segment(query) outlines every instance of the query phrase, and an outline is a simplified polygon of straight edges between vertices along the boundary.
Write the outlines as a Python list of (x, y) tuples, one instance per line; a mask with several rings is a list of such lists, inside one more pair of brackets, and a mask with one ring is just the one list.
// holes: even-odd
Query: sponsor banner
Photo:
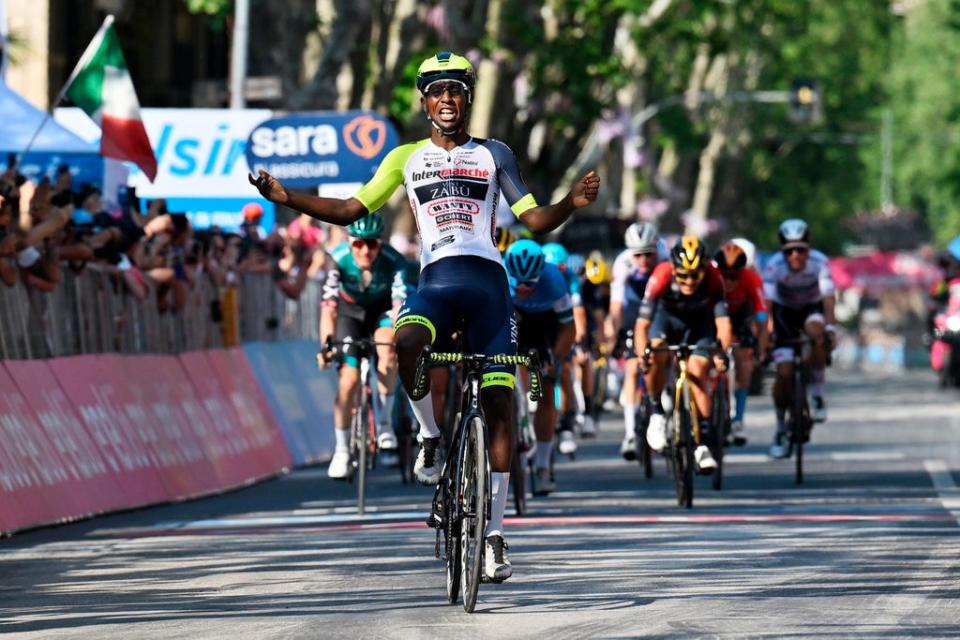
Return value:
[(28, 526), (54, 522), (72, 511), (73, 507), (68, 479), (56, 452), (39, 429), (35, 428), (37, 422), (24, 397), (20, 393), (4, 368), (0, 365), (0, 497), (0, 501), (5, 501), (10, 509), (5, 515), (9, 522), (0, 523), (7, 531)]
[(333, 426), (333, 412), (335, 399), (338, 391), (338, 377), (335, 369), (321, 370), (316, 366), (316, 354), (319, 349), (319, 343), (304, 340), (281, 343), (285, 353), (282, 362), (294, 370), (305, 390), (305, 397), (313, 406), (312, 412), (313, 418), (307, 426), (307, 438), (311, 445), (315, 460), (327, 460), (333, 453), (335, 446)]
[(247, 162), (253, 172), (262, 169), (270, 173), (290, 188), (312, 188), (324, 183), (367, 182), (387, 153), (398, 145), (398, 136), (390, 121), (377, 113), (360, 111), (299, 113), (273, 118), (261, 123), (250, 132), (245, 151)]
[[(275, 205), (261, 198), (247, 180), (248, 167), (244, 154), (249, 135), (257, 125), (271, 117), (272, 111), (263, 109), (167, 109), (143, 108), (140, 114), (157, 159), (158, 173), (153, 184), (133, 163), (126, 163), (130, 170), (129, 185), (136, 187), (138, 196), (145, 201), (161, 198), (167, 199), (169, 212), (186, 212), (195, 228), (205, 228), (215, 224), (232, 231), (236, 230), (242, 221), (241, 207), (248, 202), (257, 202), (265, 209), (261, 225), (269, 231), (274, 227)], [(81, 110), (74, 107), (55, 109), (55, 120), (85, 140), (95, 142), (100, 140), (100, 131)]]
[[(332, 454), (333, 403), (336, 386), (336, 373), (332, 371), (319, 371), (315, 363), (318, 344), (310, 342), (295, 343), (285, 342), (268, 342), (246, 343), (243, 349), (274, 414), (280, 424), (289, 449), (296, 465), (302, 465), (317, 461)], [(323, 383), (315, 385), (312, 380), (323, 377)], [(321, 391), (319, 395), (312, 389), (318, 385)]]
[(230, 399), (230, 388), (226, 388), (203, 351), (185, 352), (178, 356), (202, 404), (213, 421), (216, 437), (227, 446), (227, 454), (241, 465), (244, 473), (241, 483), (272, 474), (275, 470), (270, 469), (269, 462), (261, 455), (251, 435), (244, 426), (244, 422), (237, 413)]
[(151, 440), (154, 436), (147, 425), (134, 426), (126, 415), (126, 407), (132, 403), (118, 372), (105, 364), (101, 356), (86, 355), (51, 360), (49, 364), (53, 373), (80, 416), (112, 471), (116, 475), (129, 501), (126, 506), (138, 506), (165, 501), (170, 497), (157, 470), (156, 456)]
[(213, 368), (229, 391), (229, 399), (241, 419), (241, 424), (247, 432), (259, 453), (267, 462), (267, 474), (274, 474), (292, 465), (291, 456), (286, 446), (280, 429), (259, 386), (242, 349), (238, 348), (207, 350), (206, 354)]
[(74, 490), (75, 508), (73, 512), (77, 515), (102, 512), (127, 506), (129, 502), (116, 476), (100, 452), (69, 399), (56, 381), (46, 361), (35, 360), (23, 361), (8, 360), (3, 364), (17, 388), (26, 400), (37, 420), (37, 424), (54, 448)]
[(191, 429), (204, 454), (214, 478), (210, 489), (224, 489), (242, 484), (248, 479), (244, 459), (233, 454), (233, 444), (230, 439), (224, 440), (217, 432), (217, 423), (208, 412), (201, 398), (198, 394), (180, 360), (174, 356), (155, 356), (151, 371), (155, 377), (154, 390), (157, 396), (171, 411), (175, 420)]
[(181, 415), (176, 415), (171, 407), (169, 397), (163, 397), (157, 392), (155, 374), (157, 360), (168, 356), (143, 355), (139, 356), (112, 356), (121, 371), (134, 404), (127, 406), (128, 415), (156, 435), (153, 446), (157, 456), (158, 470), (171, 496), (178, 499), (198, 495), (217, 488), (215, 476), (196, 436)]

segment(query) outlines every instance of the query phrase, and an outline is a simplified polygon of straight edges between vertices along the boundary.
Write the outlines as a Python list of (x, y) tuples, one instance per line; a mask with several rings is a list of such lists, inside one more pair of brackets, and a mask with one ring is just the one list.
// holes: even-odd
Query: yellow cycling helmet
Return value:
[(417, 89), (423, 94), (429, 84), (438, 80), (455, 80), (463, 83), (469, 91), (472, 91), (476, 82), (476, 75), (473, 67), (467, 58), (453, 53), (444, 51), (436, 54), (423, 61), (418, 69), (416, 80)]
[(599, 252), (593, 252), (587, 259), (584, 266), (584, 272), (587, 280), (594, 285), (600, 285), (610, 282), (611, 278), (611, 274), (609, 266), (603, 257)]
[(517, 239), (516, 235), (506, 227), (497, 227), (495, 231), (494, 238), (498, 249), (501, 254), (504, 254), (507, 250)]
[(705, 248), (700, 239), (695, 236), (682, 236), (676, 243), (671, 251), (670, 255), (672, 263), (675, 269), (687, 272), (698, 272), (706, 268)]

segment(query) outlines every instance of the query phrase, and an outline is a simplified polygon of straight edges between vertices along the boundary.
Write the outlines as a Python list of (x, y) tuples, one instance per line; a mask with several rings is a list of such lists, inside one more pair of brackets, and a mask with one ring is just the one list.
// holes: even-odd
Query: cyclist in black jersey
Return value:
[[(465, 57), (442, 51), (421, 63), (417, 76), (423, 111), (431, 127), (430, 138), (398, 147), (388, 154), (371, 180), (349, 199), (327, 198), (288, 191), (281, 182), (263, 170), (248, 179), (265, 198), (327, 222), (345, 226), (380, 208), (400, 185), (404, 183), (422, 240), (421, 255), (422, 269), (417, 291), (407, 298), (396, 323), (396, 342), (401, 380), (408, 394), (415, 388), (417, 364), (425, 346), (462, 324), (469, 349), (485, 354), (516, 353), (516, 334), (506, 276), (494, 238), (494, 220), (501, 193), (521, 223), (533, 232), (542, 233), (558, 228), (575, 210), (596, 201), (600, 180), (592, 170), (575, 182), (567, 196), (555, 204), (539, 206), (522, 181), (514, 153), (500, 141), (475, 139), (466, 131), (476, 78), (472, 65)], [(484, 375), (481, 402), (491, 431), (490, 450), (492, 509), (486, 534), (485, 571), (488, 578), (500, 582), (513, 574), (503, 538), (503, 514), (509, 492), (509, 472), (514, 448), (513, 368), (492, 366)], [(411, 399), (424, 442), (415, 469), (420, 482), (437, 483), (441, 464), (437, 454), (440, 431), (435, 421), (430, 394)]]

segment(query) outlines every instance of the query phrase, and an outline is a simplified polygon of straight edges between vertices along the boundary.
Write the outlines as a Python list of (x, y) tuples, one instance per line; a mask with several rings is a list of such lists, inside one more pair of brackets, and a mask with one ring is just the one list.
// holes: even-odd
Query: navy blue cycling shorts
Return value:
[[(398, 331), (407, 324), (419, 324), (430, 329), (432, 343), (443, 342), (455, 331), (462, 329), (467, 352), (488, 355), (504, 354), (513, 355), (517, 354), (517, 328), (504, 267), (494, 261), (475, 256), (456, 256), (442, 259), (427, 266), (421, 273), (417, 291), (407, 297), (398, 315), (395, 326)], [(515, 367), (498, 365), (488, 367), (484, 373), (482, 387), (501, 386), (513, 388), (515, 380)]]

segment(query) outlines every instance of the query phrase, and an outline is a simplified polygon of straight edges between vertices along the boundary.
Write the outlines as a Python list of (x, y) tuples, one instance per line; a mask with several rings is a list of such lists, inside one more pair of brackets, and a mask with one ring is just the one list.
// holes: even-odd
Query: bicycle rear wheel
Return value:
[(479, 585), (482, 578), (485, 540), (484, 535), (487, 519), (489, 497), (488, 493), (489, 479), (485, 435), (485, 427), (480, 417), (474, 417), (470, 421), (464, 442), (463, 453), (460, 469), (460, 494), (462, 503), (463, 517), (460, 527), (461, 581), (464, 611), (471, 614), (475, 608)]
[(714, 490), (721, 490), (723, 482), (723, 461), (729, 428), (730, 418), (729, 394), (726, 376), (722, 375), (718, 377), (718, 383), (714, 391), (713, 402), (713, 429), (711, 447), (716, 463), (716, 467), (712, 475), (712, 485)]
[(441, 503), (443, 507), (443, 521), (445, 561), (446, 593), (449, 604), (456, 604), (460, 591), (461, 569), (461, 541), (460, 530), (461, 524), (460, 515), (454, 496), (458, 494), (455, 480), (445, 476), (441, 481)]

